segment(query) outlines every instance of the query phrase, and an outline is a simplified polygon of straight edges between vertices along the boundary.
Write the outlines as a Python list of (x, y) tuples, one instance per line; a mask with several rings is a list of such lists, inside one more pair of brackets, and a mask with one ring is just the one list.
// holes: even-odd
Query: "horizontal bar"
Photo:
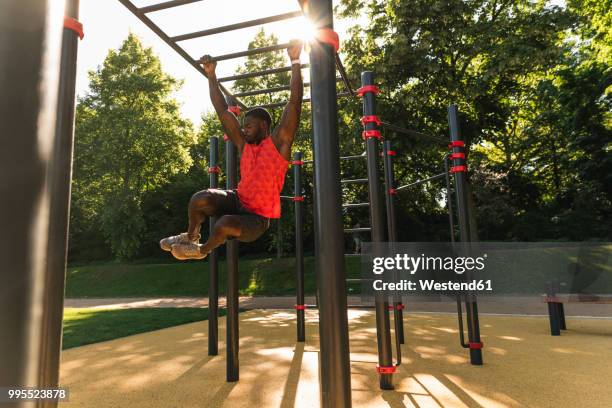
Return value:
[(291, 196), (282, 196), (281, 194), (280, 198), (283, 199), (289, 200), (293, 200), (293, 197)]
[(347, 277), (346, 282), (362, 282), (366, 281), (367, 282), (371, 282), (375, 280), (371, 278), (348, 278)]
[(369, 227), (363, 227), (359, 228), (355, 228), (345, 229), (344, 231), (345, 233), (349, 233), (364, 232), (371, 231), (371, 228)]
[[(239, 93), (233, 95), (237, 97), (252, 96), (263, 94), (267, 94), (272, 93), (289, 90), (291, 89), (291, 85), (281, 86), (277, 87), (261, 89)], [(310, 87), (310, 83), (308, 81), (302, 85), (305, 87)], [(339, 82), (343, 79), (339, 77), (335, 79)]]
[[(239, 74), (231, 76), (218, 78), (218, 82), (225, 82), (256, 77), (285, 72), (288, 72), (292, 70), (292, 66), (287, 66), (289, 67), (284, 67), (265, 70), (252, 72), (249, 73)], [(299, 68), (309, 68), (310, 64), (301, 64)]]
[(339, 158), (342, 160), (350, 160), (364, 158), (364, 159), (368, 157), (364, 154), (363, 155), (359, 155), (345, 156)]
[(289, 19), (303, 16), (302, 11), (296, 11), (294, 12), (286, 13), (252, 20), (234, 24), (213, 28), (171, 37), (172, 40), (177, 42), (221, 33), (245, 28)]
[(351, 208), (366, 207), (370, 206), (370, 205), (369, 201), (368, 203), (353, 203), (343, 204), (342, 207), (345, 208)]
[(358, 179), (346, 180), (341, 180), (342, 185), (343, 184), (356, 183), (367, 183), (368, 181), (367, 177), (362, 179)]
[(148, 6), (137, 9), (138, 13), (144, 14), (157, 11), (175, 7), (184, 5), (201, 1), (203, 0), (172, 0)]
[(363, 255), (359, 253), (356, 254), (344, 254), (345, 257), (357, 257)]
[[(273, 103), (259, 106), (259, 107), (266, 108), (273, 108), (284, 107), (288, 102), (289, 101), (285, 101), (283, 102)], [(338, 96), (336, 97), (343, 97), (351, 95), (348, 93), (340, 93), (336, 95)], [(301, 101), (304, 102), (310, 102), (311, 98), (305, 98)]]
[[(215, 61), (220, 61), (238, 58), (248, 56), (276, 51), (286, 49), (289, 47), (290, 43), (283, 43), (270, 46), (257, 48), (252, 49), (228, 54), (221, 55), (211, 58)], [(200, 59), (198, 62), (202, 61)]]
[(383, 121), (381, 124), (384, 127), (396, 132), (401, 133), (407, 134), (413, 136), (431, 139), (441, 143), (448, 143), (448, 140), (442, 137), (438, 136), (430, 135), (419, 132), (401, 127)]
[(426, 182), (445, 177), (446, 173), (442, 173), (437, 175), (411, 183), (397, 188), (396, 191), (397, 191), (413, 186)]

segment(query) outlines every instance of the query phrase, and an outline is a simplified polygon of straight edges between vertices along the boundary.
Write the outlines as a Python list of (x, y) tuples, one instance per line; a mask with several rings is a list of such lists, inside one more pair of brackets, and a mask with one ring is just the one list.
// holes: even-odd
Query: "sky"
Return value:
[[(212, 110), (209, 97), (207, 80), (117, 0), (81, 0), (79, 20), (83, 23), (85, 36), (79, 45), (77, 68), (77, 93), (80, 97), (88, 91), (88, 79), (87, 72), (101, 66), (109, 49), (118, 49), (130, 32), (138, 36), (146, 47), (151, 47), (161, 61), (163, 70), (175, 78), (184, 80), (183, 87), (173, 95), (180, 102), (182, 115), (196, 124), (200, 123), (201, 113)], [(296, 0), (207, 0), (149, 14), (149, 18), (167, 33), (172, 36), (298, 10), (299, 6)], [(195, 59), (205, 54), (217, 55), (246, 50), (250, 41), (260, 27), (254, 27), (178, 43)], [(307, 24), (303, 17), (265, 25), (266, 32), (274, 32), (282, 43), (296, 37), (306, 30)], [(244, 59), (220, 61), (217, 67), (218, 76), (232, 75)], [(336, 21), (336, 29), (341, 39), (345, 39), (346, 30), (355, 21)], [(160, 3), (166, 0), (131, 0), (138, 7)], [(302, 62), (308, 62), (308, 54), (302, 53)], [(307, 78), (307, 69), (303, 73)]]

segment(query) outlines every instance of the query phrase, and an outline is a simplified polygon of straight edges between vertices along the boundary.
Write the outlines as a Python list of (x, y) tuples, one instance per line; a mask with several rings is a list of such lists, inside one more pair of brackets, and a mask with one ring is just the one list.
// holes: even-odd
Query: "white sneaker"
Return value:
[(172, 245), (171, 250), (172, 255), (178, 260), (199, 259), (203, 259), (208, 255), (201, 254), (200, 249), (202, 245), (191, 242), (186, 243), (179, 243)]
[(200, 238), (199, 234), (197, 239), (193, 241), (190, 240), (187, 231), (178, 235), (164, 238), (160, 242), (160, 246), (162, 250), (168, 251), (172, 251), (172, 245), (182, 243), (198, 243)]

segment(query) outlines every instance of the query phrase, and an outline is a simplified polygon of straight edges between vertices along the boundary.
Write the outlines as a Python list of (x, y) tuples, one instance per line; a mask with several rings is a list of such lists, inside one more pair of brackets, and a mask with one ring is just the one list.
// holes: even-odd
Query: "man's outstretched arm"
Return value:
[(237, 146), (240, 151), (245, 144), (240, 125), (235, 115), (227, 110), (228, 106), (222, 93), (216, 75), (216, 63), (209, 55), (203, 56), (202, 63), (209, 82), (209, 91), (212, 104), (222, 124), (229, 139)]
[(291, 69), (290, 96), (289, 101), (285, 107), (281, 117), (280, 124), (272, 136), (275, 144), (282, 156), (289, 160), (291, 155), (291, 149), (300, 121), (301, 108), (303, 95), (303, 83), (299, 58), (301, 52), (302, 44), (300, 41), (292, 41), (288, 49), (288, 54), (291, 60)]

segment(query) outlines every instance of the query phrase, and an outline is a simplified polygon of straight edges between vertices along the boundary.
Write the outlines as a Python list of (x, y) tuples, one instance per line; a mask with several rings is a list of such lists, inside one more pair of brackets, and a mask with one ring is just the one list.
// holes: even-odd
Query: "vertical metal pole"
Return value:
[(305, 321), (304, 298), (304, 262), (303, 239), (303, 222), (302, 207), (303, 203), (302, 198), (302, 156), (302, 152), (296, 152), (293, 156), (294, 199), (295, 223), (295, 253), (297, 289), (296, 303), (297, 323), (297, 342), (305, 342)]
[[(341, 195), (337, 107), (335, 77), (335, 59), (333, 46), (319, 42), (313, 42), (310, 53), (311, 100), (313, 141), (316, 212), (315, 225), (315, 242), (316, 270), (318, 290), (320, 345), (320, 398), (322, 408), (342, 408), (351, 406), (350, 367), (344, 252), (344, 243), (341, 206)], [(333, 15), (332, 0), (310, 0), (308, 4), (307, 15), (317, 28), (333, 28)]]
[[(371, 229), (372, 242), (385, 242), (385, 227), (383, 219), (382, 206), (380, 195), (380, 184), (378, 170), (378, 139), (374, 137), (366, 137), (367, 172), (369, 192)], [(375, 304), (379, 367), (381, 389), (394, 389), (392, 373), (385, 371), (393, 369), (388, 300), (380, 290), (376, 295), (376, 300)], [(363, 116), (369, 116), (375, 115), (375, 92), (366, 92), (363, 96)], [(366, 71), (361, 74), (362, 86), (374, 85), (373, 72)], [(377, 131), (377, 125), (373, 122), (366, 122), (364, 126), (364, 134), (369, 131)]]
[[(0, 197), (0, 223), (2, 230), (0, 241), (0, 258), (3, 262), (0, 274), (0, 386), (14, 388), (33, 387), (42, 388), (56, 381), (59, 374), (59, 356), (61, 344), (61, 318), (65, 256), (65, 249), (61, 253), (55, 254), (48, 252), (56, 248), (50, 240), (61, 240), (57, 247), (65, 248), (67, 229), (66, 223), (68, 211), (70, 154), (68, 150), (72, 143), (72, 120), (68, 111), (74, 111), (74, 101), (70, 105), (71, 71), (77, 59), (70, 60), (66, 49), (62, 86), (62, 109), (58, 109), (58, 95), (62, 49), (62, 19), (64, 15), (64, 1), (4, 0), (0, 14), (0, 87), (2, 94), (0, 101)], [(7, 405), (11, 407), (29, 407), (31, 402), (15, 402)], [(64, 122), (57, 128), (58, 116)], [(54, 197), (50, 195), (61, 192), (62, 196)]]
[[(238, 290), (238, 241), (234, 239), (227, 241), (226, 246), (227, 268), (227, 315), (226, 319), (227, 325), (226, 333), (227, 345), (227, 369), (226, 378), (227, 382), (234, 382), (239, 380), (239, 324), (238, 309), (239, 305)], [(234, 144), (228, 139), (225, 144), (226, 158), (226, 187), (229, 191), (237, 188), (237, 150)]]
[[(465, 158), (452, 158), (453, 167), (451, 167), (451, 172), (454, 173), (458, 220), (461, 242), (470, 242), (471, 240), (469, 213), (467, 195), (468, 187), (467, 172), (460, 166), (466, 166), (466, 162)], [(482, 365), (483, 363), (480, 334), (477, 302), (475, 294), (468, 293), (465, 300), (468, 331), (468, 335), (471, 365)], [(451, 142), (462, 142), (458, 120), (458, 109), (456, 105), (451, 105), (448, 109), (448, 117), (450, 132), (450, 138)], [(452, 153), (458, 154), (465, 153), (464, 147), (460, 146), (452, 146)]]
[[(385, 141), (383, 144), (384, 169), (385, 177), (385, 187), (388, 241), (394, 245), (397, 241), (395, 201), (396, 192), (395, 187), (393, 160), (395, 153), (392, 149), (391, 141)], [(397, 295), (393, 301), (395, 331), (398, 344), (404, 344), (403, 305), (401, 295)], [(401, 361), (401, 349), (398, 345), (397, 349), (398, 361)]]
[[(74, 137), (77, 55), (79, 36), (75, 31), (64, 28), (62, 39), (62, 53), (60, 63), (60, 70), (58, 102), (58, 109), (52, 160), (49, 168), (48, 187), (50, 202), (49, 236), (47, 254), (47, 272), (45, 278), (43, 301), (46, 306), (43, 310), (43, 341), (41, 345), (41, 361), (40, 384), (45, 387), (57, 387), (59, 382), (59, 373), (62, 332), (63, 308), (67, 260), (69, 215)], [(78, 19), (79, 7), (79, 0), (66, 1), (65, 16)], [(42, 405), (48, 407), (57, 405), (52, 401), (45, 401)]]
[[(208, 256), (209, 270), (209, 303), (208, 332), (208, 355), (218, 355), (218, 301), (219, 293), (218, 270), (218, 252), (215, 248)], [(209, 158), (209, 188), (218, 188), (218, 176), (219, 169), (218, 165), (219, 143), (219, 138), (214, 136), (209, 139), (210, 147)], [(209, 219), (209, 233), (212, 234), (216, 220), (215, 216)]]

